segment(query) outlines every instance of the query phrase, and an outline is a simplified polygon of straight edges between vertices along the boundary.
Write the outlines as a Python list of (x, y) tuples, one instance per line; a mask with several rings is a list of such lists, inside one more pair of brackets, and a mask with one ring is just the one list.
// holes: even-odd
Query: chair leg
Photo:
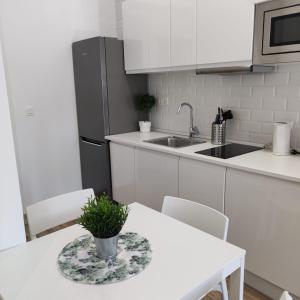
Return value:
[(223, 279), (220, 284), (220, 285), (222, 292), (222, 299), (224, 300), (228, 300), (228, 291), (227, 286), (226, 279)]

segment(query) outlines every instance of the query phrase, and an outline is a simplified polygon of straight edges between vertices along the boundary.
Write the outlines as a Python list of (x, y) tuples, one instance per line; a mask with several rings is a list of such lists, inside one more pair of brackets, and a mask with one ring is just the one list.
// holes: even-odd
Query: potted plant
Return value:
[(82, 209), (83, 213), (79, 219), (79, 224), (89, 231), (90, 231), (94, 238), (98, 257), (105, 260), (114, 258), (117, 254), (118, 236), (128, 216), (129, 208), (112, 201), (106, 194), (101, 194), (103, 195), (90, 198), (87, 203)]
[(146, 113), (147, 117), (147, 120), (141, 121), (139, 123), (141, 133), (142, 132), (150, 132), (151, 128), (150, 116), (150, 112), (154, 105), (155, 105), (156, 101), (155, 97), (151, 95), (147, 94), (143, 95), (140, 95), (136, 97), (136, 105), (137, 109), (141, 111)]

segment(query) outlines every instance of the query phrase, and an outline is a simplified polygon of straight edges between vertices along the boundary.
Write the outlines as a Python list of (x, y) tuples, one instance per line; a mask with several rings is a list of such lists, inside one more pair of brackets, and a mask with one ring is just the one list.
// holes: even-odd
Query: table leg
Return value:
[(235, 272), (231, 274), (230, 279), (230, 291), (229, 295), (230, 295), (229, 299), (232, 300), (243, 300), (244, 284), (244, 270), (245, 258), (241, 259), (241, 264), (240, 268), (235, 271)]

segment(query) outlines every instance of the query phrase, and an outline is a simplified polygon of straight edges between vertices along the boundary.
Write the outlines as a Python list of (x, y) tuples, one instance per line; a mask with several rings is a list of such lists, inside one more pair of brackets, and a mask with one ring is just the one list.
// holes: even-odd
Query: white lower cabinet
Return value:
[(288, 290), (295, 295), (300, 296), (300, 284), (299, 284), (300, 272), (300, 184), (281, 180), (256, 174), (249, 173), (236, 170), (228, 169), (226, 178), (225, 211), (230, 220), (229, 227), (229, 241), (247, 250), (246, 261), (246, 269), (256, 275), (284, 289)]
[(211, 207), (219, 211), (224, 212), (224, 192), (225, 180), (226, 168), (219, 166), (202, 162), (200, 161), (182, 158), (180, 158), (179, 165), (179, 197), (183, 198), (203, 204)]
[(114, 200), (124, 204), (129, 204), (135, 202), (135, 177), (134, 162), (135, 148), (126, 146), (113, 143), (110, 143), (111, 169), (112, 182), (113, 198)]
[(178, 196), (178, 163), (179, 157), (172, 155), (165, 154), (160, 152), (137, 149), (135, 151), (135, 164), (136, 186), (136, 201), (156, 210), (161, 211), (164, 196), (168, 195), (173, 196)]
[(246, 269), (252, 273), (300, 297), (300, 206), (300, 184), (247, 172), (232, 169), (191, 159), (181, 158), (175, 155), (111, 143), (111, 164), (113, 195), (114, 199), (124, 204), (128, 204), (136, 201), (156, 210), (161, 211), (164, 195), (178, 196), (209, 206), (225, 213), (230, 218), (228, 240), (232, 243), (246, 249)]

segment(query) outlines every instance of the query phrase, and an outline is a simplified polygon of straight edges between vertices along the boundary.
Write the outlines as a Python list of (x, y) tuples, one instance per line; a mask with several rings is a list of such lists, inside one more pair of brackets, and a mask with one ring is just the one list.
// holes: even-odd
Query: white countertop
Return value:
[(270, 150), (260, 150), (225, 160), (208, 156), (197, 154), (195, 152), (214, 147), (217, 147), (209, 142), (182, 148), (174, 148), (143, 142), (147, 140), (166, 136), (170, 136), (170, 134), (155, 132), (146, 133), (134, 132), (129, 133), (107, 136), (106, 139), (116, 143), (136, 147), (162, 152), (193, 159), (224, 166), (226, 167), (243, 170), (269, 176), (291, 181), (300, 182), (300, 156), (296, 156), (292, 155), (288, 156), (274, 156)]

